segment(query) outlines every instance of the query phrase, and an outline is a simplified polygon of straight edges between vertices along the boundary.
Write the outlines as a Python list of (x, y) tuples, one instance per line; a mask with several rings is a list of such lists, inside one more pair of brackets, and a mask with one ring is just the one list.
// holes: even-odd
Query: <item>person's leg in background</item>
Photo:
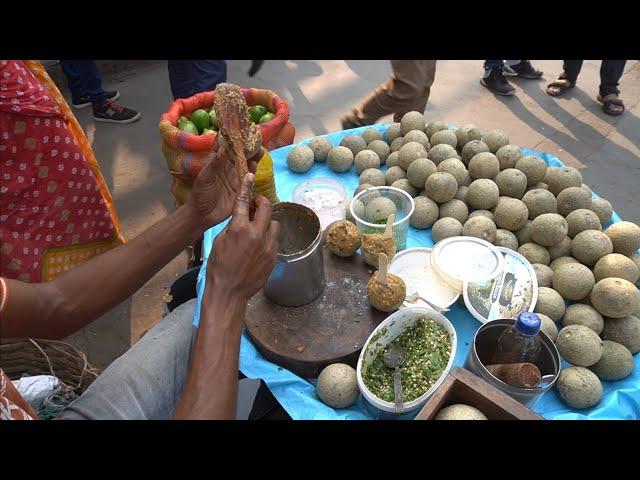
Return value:
[(167, 65), (169, 74), (170, 85), (174, 99), (183, 98), (187, 98), (201, 92), (214, 90), (217, 84), (226, 82), (227, 78), (227, 67), (226, 60), (169, 60)]
[[(100, 419), (138, 420), (159, 419), (170, 419), (176, 405), (182, 394), (197, 328), (192, 323), (196, 298), (179, 306), (145, 334), (143, 338), (105, 369), (80, 397), (69, 405), (63, 412), (61, 418), (65, 420)], [(238, 392), (237, 419), (247, 419), (260, 382), (249, 379), (241, 379)]]
[(436, 60), (391, 60), (392, 74), (389, 80), (380, 85), (362, 102), (353, 108), (351, 112), (343, 117), (342, 122), (343, 130), (373, 124), (383, 116), (394, 113), (394, 122), (399, 122), (403, 115), (410, 111), (418, 111), (424, 113), (430, 93), (430, 89), (435, 78)]
[(576, 83), (579, 74), (581, 70), (583, 64), (583, 60), (563, 60), (563, 73), (559, 77), (559, 79), (565, 79), (574, 84)]
[(583, 60), (563, 60), (563, 71), (558, 78), (547, 85), (546, 90), (547, 93), (552, 96), (557, 97), (564, 95), (569, 89), (574, 88), (583, 64)]
[(598, 100), (602, 102), (605, 113), (612, 115), (619, 115), (623, 113), (625, 109), (623, 102), (617, 97), (620, 93), (618, 87), (620, 79), (624, 71), (626, 60), (602, 60), (600, 71), (600, 83)]
[(100, 75), (94, 60), (60, 60), (61, 67), (67, 79), (69, 88), (72, 95), (72, 106), (79, 108), (94, 104), (103, 104), (107, 99), (115, 101), (103, 89)]
[(480, 83), (495, 94), (508, 96), (515, 94), (515, 89), (508, 81), (505, 77), (503, 69), (504, 65), (503, 60), (484, 60), (484, 73), (480, 80)]
[(535, 69), (529, 60), (504, 60), (503, 72), (505, 76), (510, 76), (528, 79), (540, 79), (544, 73), (540, 70)]
[(138, 112), (113, 102), (120, 96), (118, 91), (105, 91), (102, 86), (101, 77), (94, 60), (60, 60), (61, 67), (67, 79), (69, 88), (72, 94), (72, 105), (78, 109), (92, 104), (94, 120), (113, 123), (130, 123), (138, 120), (142, 115)]

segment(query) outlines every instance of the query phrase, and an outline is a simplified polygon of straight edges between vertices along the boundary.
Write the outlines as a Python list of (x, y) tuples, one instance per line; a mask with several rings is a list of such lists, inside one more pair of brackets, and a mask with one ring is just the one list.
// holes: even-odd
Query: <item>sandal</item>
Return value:
[[(597, 100), (603, 104), (602, 108), (605, 113), (612, 116), (618, 116), (623, 114), (625, 110), (624, 104), (622, 100), (618, 98), (616, 94), (612, 94), (602, 97), (599, 93)], [(615, 109), (611, 106), (615, 106), (622, 107), (619, 109)], [(607, 97), (611, 97), (611, 95), (615, 95), (615, 97), (610, 98), (606, 99)]]
[(550, 95), (554, 97), (559, 97), (563, 95), (570, 89), (575, 87), (576, 83), (570, 81), (562, 76), (561, 75), (558, 79), (550, 83), (546, 88), (546, 92)]

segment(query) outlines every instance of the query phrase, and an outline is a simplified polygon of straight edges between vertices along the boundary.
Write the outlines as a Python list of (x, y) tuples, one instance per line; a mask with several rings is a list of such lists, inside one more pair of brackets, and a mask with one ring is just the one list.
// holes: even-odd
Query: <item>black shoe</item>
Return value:
[[(72, 105), (74, 108), (81, 109), (91, 105), (92, 104), (90, 100), (88, 95), (84, 95), (79, 97), (72, 97)], [(120, 94), (118, 91), (106, 91), (107, 100), (114, 101), (119, 98)]]
[(347, 117), (342, 117), (341, 122), (342, 130), (348, 130), (360, 127), (361, 125), (356, 124)]
[(486, 69), (483, 76), (479, 82), (495, 94), (508, 96), (515, 94), (515, 89), (505, 78), (501, 68), (494, 68), (490, 69)]
[(516, 76), (521, 78), (530, 79), (537, 79), (542, 78), (543, 72), (535, 69), (532, 65), (529, 60), (522, 60), (517, 64), (509, 66), (505, 64), (503, 74), (511, 76)]
[(111, 101), (108, 101), (100, 106), (93, 106), (93, 117), (96, 121), (125, 124), (134, 122), (141, 118), (141, 113), (123, 106)]

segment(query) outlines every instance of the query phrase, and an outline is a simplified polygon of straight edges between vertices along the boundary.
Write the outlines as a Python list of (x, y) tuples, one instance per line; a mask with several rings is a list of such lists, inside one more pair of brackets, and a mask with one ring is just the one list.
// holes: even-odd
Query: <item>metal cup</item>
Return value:
[(541, 387), (531, 388), (520, 388), (509, 385), (493, 376), (484, 366), (489, 363), (497, 344), (498, 338), (504, 330), (514, 325), (515, 319), (500, 319), (488, 322), (481, 326), (476, 333), (466, 361), (465, 368), (471, 371), (495, 387), (501, 390), (523, 404), (533, 407), (539, 398), (555, 384), (561, 369), (561, 362), (559, 353), (554, 343), (547, 335), (540, 331), (541, 342), (542, 346), (539, 359), (537, 363), (543, 377), (547, 375), (553, 375), (551, 381), (543, 383)]
[(275, 267), (270, 275), (264, 288), (265, 295), (271, 300), (279, 305), (292, 307), (304, 305), (312, 302), (324, 291), (325, 285), (323, 254), (321, 246), (322, 232), (319, 219), (315, 213), (307, 207), (299, 204), (287, 202), (280, 202), (273, 207), (272, 220), (278, 221), (281, 226), (278, 251)]

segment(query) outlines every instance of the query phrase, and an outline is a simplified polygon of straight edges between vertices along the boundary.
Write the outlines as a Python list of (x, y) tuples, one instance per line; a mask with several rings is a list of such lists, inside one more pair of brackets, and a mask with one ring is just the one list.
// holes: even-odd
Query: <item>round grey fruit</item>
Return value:
[(556, 322), (560, 321), (565, 313), (566, 307), (563, 299), (560, 294), (551, 288), (545, 287), (539, 287), (538, 292), (538, 300), (534, 309), (535, 313), (541, 313), (547, 316)]
[(359, 175), (365, 170), (369, 168), (376, 168), (376, 169), (380, 167), (380, 159), (376, 153), (371, 150), (361, 150), (355, 157), (354, 161), (356, 173)]
[(633, 357), (630, 351), (623, 345), (606, 339), (603, 343), (603, 353), (599, 361), (592, 365), (591, 369), (601, 380), (610, 381), (620, 380), (627, 377), (631, 374), (633, 367)]
[(463, 230), (463, 235), (479, 238), (490, 243), (495, 243), (497, 232), (496, 224), (491, 220), (483, 216), (477, 216), (467, 220), (464, 225)]
[(546, 248), (536, 243), (530, 242), (521, 244), (517, 251), (519, 253), (525, 257), (530, 263), (539, 263), (545, 265), (549, 265), (550, 261), (550, 257), (548, 252)]
[(343, 146), (339, 146), (337, 147), (333, 147), (329, 152), (327, 156), (327, 164), (331, 170), (337, 173), (341, 173), (349, 171), (353, 165), (354, 155), (351, 150)]
[(354, 156), (362, 150), (366, 149), (367, 144), (363, 138), (359, 135), (352, 134), (344, 137), (339, 145), (348, 148), (352, 152)]
[(579, 409), (583, 409), (595, 406), (599, 403), (602, 395), (602, 384), (596, 375), (586, 368), (576, 366), (563, 369), (560, 373), (556, 385), (559, 398), (571, 408)]
[(600, 335), (604, 327), (604, 320), (601, 314), (591, 306), (583, 303), (573, 303), (567, 307), (562, 320), (563, 326), (576, 325), (582, 325), (591, 329), (598, 335)]
[(529, 211), (529, 218), (532, 220), (538, 216), (547, 213), (557, 213), (557, 201), (554, 195), (549, 191), (541, 189), (536, 189), (526, 192), (522, 198), (522, 201), (526, 204)]
[(501, 170), (507, 170), (505, 169), (515, 168), (516, 162), (524, 156), (521, 149), (514, 145), (506, 145), (497, 150), (496, 155), (499, 161)]
[(553, 289), (557, 291), (564, 298), (568, 300), (579, 300), (588, 296), (595, 284), (595, 279), (593, 274), (589, 268), (583, 265), (576, 263), (568, 263), (556, 269), (553, 274), (552, 283)]
[(441, 204), (439, 208), (439, 217), (443, 218), (446, 217), (451, 217), (456, 219), (463, 224), (465, 223), (468, 217), (468, 207), (462, 200), (453, 199), (449, 201)]
[(579, 233), (573, 238), (571, 246), (571, 255), (580, 262), (588, 266), (594, 266), (597, 261), (602, 257), (613, 252), (613, 245), (609, 237), (604, 233), (597, 230), (586, 230)]
[(499, 198), (499, 189), (494, 181), (487, 179), (479, 179), (473, 181), (468, 188), (466, 200), (469, 205), (470, 206), (475, 209), (482, 209), (487, 210), (496, 206)]
[(560, 192), (557, 197), (558, 211), (561, 215), (566, 216), (578, 209), (590, 209), (592, 205), (591, 195), (586, 191), (580, 187), (568, 187)]
[(315, 137), (310, 141), (309, 146), (314, 154), (314, 160), (317, 162), (322, 162), (326, 161), (328, 154), (332, 147), (331, 142), (325, 137)]
[(577, 366), (588, 367), (595, 364), (601, 358), (603, 351), (602, 339), (591, 329), (582, 325), (570, 325), (561, 329), (556, 340), (556, 345), (561, 356), (570, 363)]
[[(412, 227), (419, 229), (423, 229), (431, 227), (438, 219), (439, 213), (439, 206), (432, 200), (423, 196), (419, 196), (414, 199), (415, 207), (414, 212), (410, 218), (410, 223)], [(461, 225), (459, 229), (463, 229)]]
[(526, 176), (528, 185), (533, 185), (543, 181), (547, 172), (547, 164), (541, 157), (531, 156), (525, 156), (517, 161), (515, 168), (522, 171)]
[(616, 319), (607, 319), (602, 334), (602, 339), (607, 340), (614, 341), (623, 345), (633, 354), (640, 352), (640, 319), (635, 316), (627, 316), (627, 317)]
[(559, 244), (567, 235), (568, 229), (568, 225), (566, 220), (561, 215), (553, 213), (547, 213), (538, 216), (532, 221), (531, 230), (532, 239), (540, 245), (547, 246), (551, 246)]
[(287, 157), (287, 165), (292, 172), (299, 173), (305, 173), (313, 166), (314, 160), (314, 153), (312, 149), (305, 145), (300, 145), (300, 146), (293, 148), (289, 153)]

